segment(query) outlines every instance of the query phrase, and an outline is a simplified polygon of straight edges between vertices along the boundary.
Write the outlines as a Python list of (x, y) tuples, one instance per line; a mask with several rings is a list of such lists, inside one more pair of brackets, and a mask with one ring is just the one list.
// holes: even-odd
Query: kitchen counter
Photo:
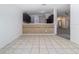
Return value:
[(35, 34), (44, 33), (49, 33), (47, 34), (52, 33), (53, 33), (54, 29), (54, 25), (52, 24), (40, 23), (35, 24), (33, 23), (25, 24), (24, 22), (23, 27), (23, 33), (26, 33), (24, 34), (30, 33), (34, 34), (37, 33)]

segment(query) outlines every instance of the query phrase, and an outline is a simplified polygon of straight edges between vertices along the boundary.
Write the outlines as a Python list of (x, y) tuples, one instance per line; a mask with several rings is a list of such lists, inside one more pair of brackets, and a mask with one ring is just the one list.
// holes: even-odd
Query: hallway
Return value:
[(0, 50), (0, 53), (5, 54), (75, 54), (79, 53), (79, 45), (78, 45), (74, 43), (69, 40), (62, 38), (58, 36), (52, 35), (23, 35), (17, 39), (13, 42), (12, 42)]

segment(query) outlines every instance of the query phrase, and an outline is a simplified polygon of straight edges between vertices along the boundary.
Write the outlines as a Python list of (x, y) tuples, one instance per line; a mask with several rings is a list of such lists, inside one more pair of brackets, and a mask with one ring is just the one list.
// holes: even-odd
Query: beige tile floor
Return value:
[(58, 36), (52, 35), (24, 35), (20, 37), (6, 46), (0, 50), (0, 53), (3, 54), (78, 54), (79, 52), (79, 45), (78, 45), (74, 43), (69, 40), (62, 38)]

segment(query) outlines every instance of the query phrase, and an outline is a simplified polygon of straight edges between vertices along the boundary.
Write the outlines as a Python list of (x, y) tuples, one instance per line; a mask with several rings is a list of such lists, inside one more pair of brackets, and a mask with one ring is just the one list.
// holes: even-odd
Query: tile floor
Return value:
[(3, 54), (78, 54), (79, 52), (79, 45), (78, 45), (74, 43), (69, 40), (62, 38), (58, 36), (52, 35), (24, 35), (20, 37), (11, 43), (6, 46), (0, 50), (0, 53)]

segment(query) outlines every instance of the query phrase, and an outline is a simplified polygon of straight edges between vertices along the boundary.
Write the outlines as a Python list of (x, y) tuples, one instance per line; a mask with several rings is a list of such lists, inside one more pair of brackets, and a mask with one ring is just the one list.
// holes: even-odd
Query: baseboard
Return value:
[(21, 34), (24, 35), (56, 35), (54, 34)]

